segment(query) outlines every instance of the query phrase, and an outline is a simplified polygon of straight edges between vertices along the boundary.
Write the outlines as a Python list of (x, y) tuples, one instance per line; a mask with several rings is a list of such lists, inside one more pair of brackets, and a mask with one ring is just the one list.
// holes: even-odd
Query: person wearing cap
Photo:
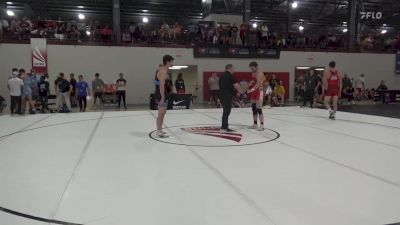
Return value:
[(11, 115), (14, 115), (14, 113), (21, 114), (21, 101), (22, 89), (24, 85), (23, 81), (18, 76), (19, 74), (18, 69), (13, 70), (13, 72), (11, 77), (8, 81), (8, 87), (10, 94), (10, 111)]

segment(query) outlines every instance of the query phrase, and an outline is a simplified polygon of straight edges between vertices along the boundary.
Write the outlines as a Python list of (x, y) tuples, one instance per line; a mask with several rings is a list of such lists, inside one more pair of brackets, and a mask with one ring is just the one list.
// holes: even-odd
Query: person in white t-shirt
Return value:
[(210, 98), (210, 104), (217, 104), (219, 97), (220, 92), (219, 83), (219, 78), (216, 73), (213, 73), (211, 77), (209, 78), (208, 83), (209, 84), (211, 97)]
[(365, 99), (364, 98), (364, 93), (366, 88), (366, 84), (364, 76), (364, 74), (361, 74), (359, 78), (357, 78), (355, 82), (356, 92), (357, 90), (356, 94), (356, 98), (359, 100)]
[(261, 40), (261, 44), (264, 44), (264, 42), (266, 46), (268, 45), (268, 41), (269, 29), (267, 25), (268, 24), (264, 24), (261, 28), (261, 35), (262, 39)]
[(18, 71), (13, 71), (12, 77), (8, 80), (8, 88), (10, 92), (10, 96), (11, 100), (10, 109), (11, 115), (14, 115), (14, 113), (21, 114), (21, 99), (22, 89), (24, 85), (22, 79), (18, 78)]

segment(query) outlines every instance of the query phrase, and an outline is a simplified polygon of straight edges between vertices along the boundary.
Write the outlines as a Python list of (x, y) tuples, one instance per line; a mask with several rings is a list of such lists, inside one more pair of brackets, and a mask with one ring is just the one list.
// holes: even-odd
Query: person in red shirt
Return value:
[(107, 25), (106, 24), (105, 28), (102, 29), (101, 32), (102, 39), (105, 41), (111, 41), (112, 31), (112, 29)]
[[(338, 110), (337, 104), (338, 100), (341, 96), (342, 82), (342, 76), (340, 72), (336, 69), (336, 63), (332, 60), (329, 64), (329, 69), (324, 75), (324, 79), (325, 101), (325, 105), (326, 107), (329, 111), (329, 119), (335, 120), (336, 114), (337, 108)], [(331, 102), (332, 100), (333, 110), (331, 107)]]

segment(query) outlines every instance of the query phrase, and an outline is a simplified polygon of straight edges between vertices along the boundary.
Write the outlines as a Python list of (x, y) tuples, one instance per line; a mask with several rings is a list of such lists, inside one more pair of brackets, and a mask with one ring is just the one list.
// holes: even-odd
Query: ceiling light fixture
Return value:
[(15, 13), (13, 11), (9, 10), (7, 10), (7, 15), (13, 17), (11, 16), (15, 16)]
[(310, 67), (296, 67), (297, 70), (306, 70), (310, 69)]

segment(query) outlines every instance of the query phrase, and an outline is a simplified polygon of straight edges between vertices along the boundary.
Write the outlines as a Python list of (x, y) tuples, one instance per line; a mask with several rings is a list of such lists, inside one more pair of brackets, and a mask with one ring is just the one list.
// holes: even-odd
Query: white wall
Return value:
[[(198, 73), (199, 95), (202, 99), (203, 71), (223, 71), (225, 64), (231, 63), (235, 65), (237, 71), (248, 71), (248, 65), (251, 60), (245, 59), (194, 59), (192, 49), (156, 48), (120, 47), (53, 45), (48, 45), (49, 72), (53, 81), (58, 72), (84, 74), (90, 80), (97, 71), (106, 82), (115, 82), (120, 71), (124, 73), (128, 83), (127, 100), (129, 104), (148, 104), (149, 94), (154, 91), (153, 81), (156, 68), (161, 61), (164, 54), (170, 54), (175, 57), (175, 65), (198, 65)], [(395, 54), (389, 54), (330, 53), (290, 52), (281, 52), (281, 58), (277, 60), (256, 60), (260, 65), (263, 71), (276, 72), (289, 72), (291, 77), (291, 100), (293, 96), (294, 70), (296, 66), (325, 66), (332, 60), (336, 61), (339, 69), (354, 77), (364, 72), (368, 87), (376, 87), (383, 78), (391, 89), (400, 89), (400, 75), (395, 75)], [(18, 44), (0, 44), (0, 95), (8, 96), (6, 83), (12, 67), (29, 69), (31, 65), (30, 58), (30, 45)]]

